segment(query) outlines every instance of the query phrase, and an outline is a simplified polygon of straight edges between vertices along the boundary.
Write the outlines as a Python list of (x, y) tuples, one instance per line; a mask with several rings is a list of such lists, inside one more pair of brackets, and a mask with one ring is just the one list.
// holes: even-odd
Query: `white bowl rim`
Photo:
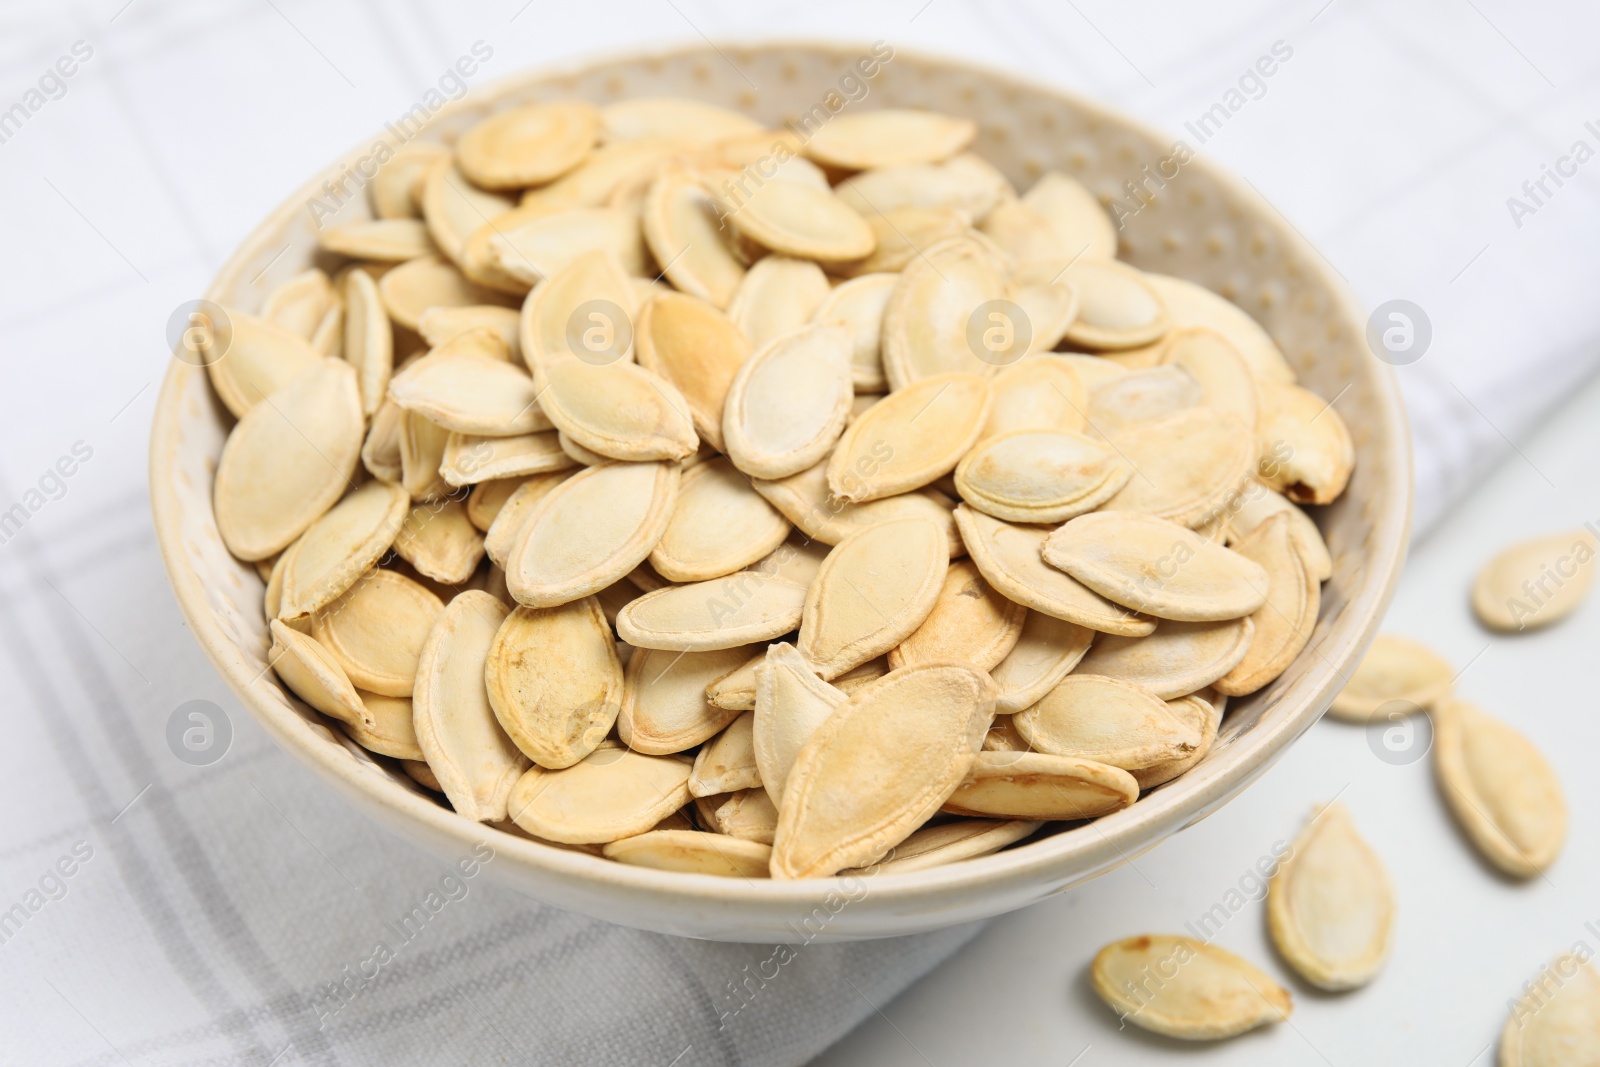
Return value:
[[(541, 844), (467, 819), (419, 793), (360, 768), (337, 744), (306, 744), (302, 716), (252, 692), (260, 676), (214, 621), (202, 582), (188, 562), (176, 533), (181, 506), (172, 479), (178, 442), (176, 412), (186, 375), (205, 374), (204, 369), (173, 358), (163, 381), (153, 416), (149, 479), (155, 528), (173, 591), (196, 639), (230, 687), (280, 745), (342, 786), (459, 844), (463, 852), (488, 839), (497, 852), (550, 876), (654, 894), (660, 902), (754, 904), (807, 910), (851, 884), (848, 876), (789, 881), (730, 878), (654, 870)], [(1322, 714), (1335, 693), (1341, 676), (1330, 668), (1300, 698), (1299, 707), (1248, 730), (1222, 759), (1206, 761), (1169, 786), (1143, 796), (1130, 808), (1023, 846), (923, 871), (874, 875), (872, 897), (891, 908), (961, 893), (1066, 881), (1062, 889), (1127, 862), (1219, 807), (1258, 777)], [(1378, 411), (1390, 432), (1384, 457), (1390, 470), (1404, 475), (1378, 496), (1369, 543), (1376, 550), (1364, 580), (1342, 610), (1353, 622), (1341, 623), (1322, 643), (1326, 659), (1353, 665), (1375, 635), (1405, 559), (1411, 512), (1411, 459), (1406, 417), (1393, 368), (1373, 365)], [(482, 85), (436, 112), (433, 123), (536, 84), (619, 63), (783, 49), (855, 54), (866, 45), (856, 39), (752, 38), (601, 51), (538, 66)], [(1161, 143), (1171, 140), (1141, 122), (1057, 86), (935, 51), (896, 48), (894, 54), (953, 68), (1028, 92), (1054, 95), (1081, 111)], [(309, 179), (257, 224), (215, 275), (206, 297), (218, 301), (264, 235), (285, 225), (339, 168), (361, 156), (377, 138), (367, 138)], [(1364, 322), (1343, 280), (1286, 219), (1282, 236), (1335, 301), (1338, 314), (1355, 328)], [(1266, 216), (1282, 216), (1253, 186), (1201, 157), (1187, 163)]]

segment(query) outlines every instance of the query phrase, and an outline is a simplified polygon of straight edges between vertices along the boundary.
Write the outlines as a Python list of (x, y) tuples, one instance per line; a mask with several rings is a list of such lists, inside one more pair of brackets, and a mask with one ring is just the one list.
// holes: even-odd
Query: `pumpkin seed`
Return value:
[(1268, 599), (1253, 615), (1254, 635), (1242, 661), (1214, 684), (1218, 692), (1231, 696), (1241, 696), (1255, 691), (1279, 676), (1306, 646), (1315, 627), (1320, 607), (1320, 584), (1306, 566), (1296, 547), (1286, 515), (1270, 518), (1233, 549), (1238, 553), (1262, 566), (1268, 574)]
[(790, 643), (777, 643), (768, 647), (764, 656), (758, 658), (752, 720), (752, 742), (762, 784), (774, 804), (781, 804), (789, 774), (800, 751), (822, 723), (847, 701), (848, 695), (821, 679), (809, 661)]
[[(995, 688), (985, 673), (961, 666), (928, 666), (897, 670), (856, 693), (818, 727), (799, 753), (784, 787), (772, 856), (772, 877), (784, 879), (832, 875), (841, 869), (875, 864), (937, 811), (968, 774), (993, 716)], [(861, 779), (863, 760), (878, 769), (869, 782)]]
[(1491, 864), (1513, 877), (1530, 878), (1550, 867), (1563, 847), (1567, 831), (1567, 808), (1556, 772), (1533, 744), (1521, 733), (1469, 703), (1447, 697), (1434, 705), (1434, 765), (1441, 789), (1452, 812), (1474, 846)]
[(378, 284), (379, 292), (391, 318), (399, 325), (414, 331), (419, 329), (422, 316), (432, 308), (459, 308), (503, 304), (505, 300), (500, 294), (471, 282), (451, 263), (436, 256), (426, 256), (404, 263), (385, 273)]
[(779, 818), (777, 808), (760, 786), (735, 793), (719, 805), (713, 814), (713, 824), (718, 833), (771, 846)]
[(370, 730), (359, 724), (344, 723), (345, 734), (369, 751), (401, 760), (419, 760), (423, 758), (414, 730), (412, 700), (410, 696), (388, 696), (358, 689), (357, 694), (376, 725)]
[(522, 360), (519, 330), (520, 313), (509, 308), (493, 305), (458, 306), (431, 306), (419, 316), (417, 331), (430, 348), (439, 348), (471, 330), (490, 329), (501, 341), (507, 358), (514, 363)]
[[(389, 394), (402, 408), (419, 413), (440, 426), (462, 433), (490, 436), (511, 436), (551, 429), (551, 421), (541, 409), (532, 379), (524, 372), (504, 361), (469, 353), (456, 353), (448, 346), (431, 353), (395, 375), (389, 384)], [(462, 343), (458, 338), (451, 346)]]
[(614, 258), (600, 251), (580, 255), (547, 280), (539, 284), (524, 303), (518, 326), (523, 357), (539, 385), (544, 388), (543, 368), (558, 356), (573, 355), (596, 366), (633, 360), (632, 317), (637, 306), (632, 283)]
[(1091, 438), (1068, 431), (1023, 430), (987, 438), (964, 456), (955, 471), (956, 486), (962, 497), (972, 508), (1008, 521), (1026, 523), (1057, 523), (1098, 507), (1115, 496), (1133, 475), (1133, 468), (1111, 449)]
[(1254, 376), (1235, 345), (1217, 331), (1202, 327), (1188, 327), (1171, 330), (1163, 345), (1160, 357), (1163, 364), (1181, 368), (1199, 385), (1202, 404), (1215, 409), (1232, 412), (1253, 434), (1259, 419), (1259, 398)]
[(602, 456), (638, 462), (654, 460), (681, 460), (695, 453), (698, 441), (685, 398), (669, 382), (637, 365), (623, 362), (596, 366), (576, 357), (562, 356), (542, 366), (545, 385), (539, 401), (554, 424), (575, 443)]
[(1109, 446), (1133, 467), (1133, 475), (1105, 505), (1108, 510), (1145, 513), (1186, 526), (1204, 523), (1226, 510), (1228, 502), (1237, 497), (1255, 461), (1255, 450), (1251, 436), (1235, 415), (1201, 407), (1179, 411), (1161, 418), (1146, 420), (1111, 436)]
[[(1539, 983), (1525, 983), (1525, 994), (1513, 1005), (1499, 1040), (1498, 1067), (1567, 1067), (1582, 1061), (1575, 1058), (1600, 1045), (1600, 975), (1589, 961), (1587, 953), (1561, 955), (1541, 972)], [(1556, 988), (1551, 992), (1547, 981), (1556, 978)]]
[(510, 818), (526, 831), (551, 841), (575, 844), (606, 843), (642, 835), (689, 801), (687, 785), (691, 763), (680, 758), (643, 755), (607, 741), (571, 767), (552, 770), (533, 765), (515, 784), (508, 803)]
[(1196, 730), (1200, 738), (1199, 744), (1187, 755), (1156, 763), (1130, 772), (1142, 791), (1147, 791), (1174, 779), (1191, 769), (1203, 759), (1215, 743), (1227, 698), (1208, 688), (1175, 700), (1167, 701), (1168, 710), (1181, 722)]
[(1222, 621), (1253, 613), (1268, 601), (1268, 571), (1255, 561), (1238, 552), (1217, 545), (1183, 527), (1161, 518), (1136, 512), (1101, 511), (1070, 520), (1046, 539), (1041, 550), (1043, 560), (1111, 601), (1162, 619), (1181, 621)]
[(1258, 381), (1292, 384), (1295, 380), (1295, 374), (1270, 336), (1250, 315), (1227, 299), (1198, 284), (1184, 279), (1151, 273), (1143, 278), (1159, 294), (1174, 327), (1206, 327), (1219, 333), (1231, 342)]
[(400, 409), (399, 449), (401, 464), (401, 483), (414, 501), (433, 501), (449, 495), (453, 488), (442, 478), (441, 468), (451, 432), (428, 419), (418, 412)]
[(987, 439), (1001, 434), (1029, 430), (1082, 433), (1086, 427), (1085, 414), (1088, 409), (1088, 393), (1080, 376), (1070, 363), (1059, 357), (1026, 359), (1002, 370), (991, 382), (992, 405), (982, 436)]
[(1261, 479), (1296, 503), (1328, 504), (1338, 497), (1347, 485), (1354, 463), (1353, 445), (1347, 428), (1332, 403), (1299, 386), (1262, 382), (1258, 384), (1261, 406), (1257, 432)]
[(1292, 994), (1251, 964), (1216, 946), (1179, 935), (1140, 935), (1102, 947), (1091, 965), (1091, 983), (1096, 993), (1124, 1020), (1147, 1030), (1186, 1040), (1213, 1040), (1234, 1036), (1269, 1022), (1286, 1020), (1292, 1012)]
[(308, 342), (288, 328), (270, 320), (229, 310), (232, 333), (227, 351), (207, 364), (208, 376), (219, 397), (234, 416), (241, 419), (264, 398), (281, 390), (319, 362), (319, 354)]
[(390, 321), (376, 284), (366, 271), (360, 269), (351, 272), (346, 282), (346, 314), (344, 320), (343, 350), (345, 357), (357, 370), (364, 414), (372, 415), (384, 399), (393, 367), (393, 337)]
[(861, 415), (844, 433), (828, 462), (828, 485), (833, 495), (852, 504), (875, 500), (920, 488), (951, 472), (979, 438), (988, 416), (991, 397), (987, 383), (976, 375), (957, 372), (924, 379), (896, 391)]
[(472, 821), (497, 821), (506, 818), (508, 800), (529, 762), (498, 724), (485, 687), (485, 666), (497, 631), (510, 612), (504, 604), (486, 592), (470, 590), (458, 595), (445, 606), (419, 655), (413, 699), (414, 721), (419, 745), (455, 812)]
[(268, 655), (268, 663), (291, 690), (314, 709), (340, 721), (359, 724), (370, 730), (376, 723), (338, 662), (312, 637), (274, 619), (268, 624), (272, 642)]
[(1200, 405), (1204, 395), (1199, 384), (1183, 367), (1158, 365), (1149, 368), (1131, 371), (1098, 386), (1091, 392), (1087, 421), (1098, 435), (1110, 437), (1141, 429), (1138, 424), (1176, 414)]
[(980, 354), (970, 338), (970, 319), (980, 308), (1007, 295), (1005, 266), (993, 249), (967, 236), (936, 244), (906, 267), (890, 296), (883, 315), (881, 361), (891, 390), (902, 390), (925, 379), (957, 371), (988, 375), (996, 369), (987, 348)]
[(835, 187), (838, 197), (865, 218), (906, 208), (939, 209), (960, 212), (973, 222), (981, 222), (997, 204), (1016, 195), (1009, 182), (993, 165), (971, 153), (962, 153), (940, 163), (876, 168), (855, 174)]
[(850, 330), (852, 338), (852, 379), (856, 392), (882, 392), (889, 386), (881, 362), (880, 347), (883, 321), (889, 299), (898, 283), (899, 275), (890, 273), (868, 273), (858, 275), (828, 292), (811, 316), (813, 323), (843, 325)]
[(1171, 323), (1161, 296), (1141, 272), (1116, 260), (1080, 258), (1061, 267), (1055, 279), (1072, 285), (1079, 295), (1078, 315), (1064, 336), (1073, 343), (1091, 349), (1127, 349), (1149, 344), (1165, 335)]
[[(423, 216), (433, 241), (450, 261), (459, 263), (468, 240), (484, 223), (494, 220), (512, 209), (514, 202), (507, 196), (481, 189), (469, 182), (458, 168), (452, 156), (447, 155), (433, 163), (422, 180), (420, 201)], [(480, 303), (484, 301), (468, 301), (464, 303)]]
[(778, 337), (792, 333), (806, 324), (831, 291), (827, 278), (815, 262), (774, 254), (763, 258), (753, 265), (745, 275), (728, 308), (728, 315), (754, 347), (759, 349)]
[(396, 148), (390, 158), (378, 167), (370, 186), (374, 213), (380, 218), (416, 218), (421, 216), (419, 192), (429, 169), (440, 160), (450, 158), (450, 149), (437, 143), (411, 141)]
[(970, 559), (951, 563), (931, 612), (917, 629), (888, 653), (888, 668), (939, 663), (963, 664), (988, 672), (1004, 659), (1018, 641), (1027, 613), (1026, 608), (1009, 600), (989, 586)]
[(360, 454), (361, 463), (375, 479), (396, 484), (401, 482), (404, 474), (401, 439), (405, 430), (407, 413), (386, 397), (370, 421)]
[(701, 298), (665, 291), (644, 304), (640, 313), (636, 338), (638, 364), (666, 379), (683, 394), (699, 436), (721, 451), (723, 447), (722, 423), (725, 398), (739, 369), (753, 350), (749, 341), (729, 317)]
[(705, 145), (736, 136), (759, 132), (762, 128), (758, 122), (736, 111), (695, 100), (667, 97), (644, 97), (618, 101), (601, 108), (601, 140), (605, 142), (623, 141), (647, 138), (661, 138), (693, 145)]
[(727, 393), (723, 415), (723, 438), (729, 457), (737, 468), (750, 476), (769, 480), (787, 477), (812, 467), (827, 456), (845, 427), (852, 397), (851, 338), (844, 326), (815, 324), (775, 340), (755, 352), (738, 371)]
[(360, 580), (393, 545), (405, 519), (409, 501), (403, 488), (373, 481), (353, 491), (310, 526), (296, 544), (294, 556), (282, 575), (280, 617), (291, 618), (308, 615), (333, 602)]
[(403, 771), (414, 781), (433, 792), (442, 794), (443, 790), (432, 770), (424, 760), (401, 760), (401, 766)]
[(1116, 226), (1097, 198), (1079, 182), (1057, 171), (1050, 171), (1043, 174), (1019, 200), (1044, 218), (1048, 234), (1056, 247), (1053, 257), (1081, 257), (1110, 260), (1116, 257), (1118, 243)]
[(392, 570), (369, 570), (358, 582), (312, 619), (312, 635), (342, 668), (355, 686), (374, 695), (393, 698), (412, 696), (420, 651), (444, 607), (440, 599), (420, 584)]
[(956, 508), (955, 519), (963, 540), (984, 578), (1006, 597), (1044, 614), (1100, 632), (1139, 636), (1153, 632), (1155, 622), (1135, 611), (1127, 610), (1060, 570), (1048, 565), (1040, 555), (1049, 532), (1045, 527), (1022, 527), (1006, 523), (963, 506)]
[(1427, 710), (1450, 693), (1455, 673), (1450, 664), (1430, 648), (1417, 641), (1397, 635), (1380, 633), (1374, 640), (1344, 687), (1334, 698), (1327, 714), (1346, 721), (1367, 722), (1374, 718), (1385, 705), (1395, 701), (1403, 701), (1421, 710)]
[(1117, 679), (1076, 672), (1063, 679), (1036, 704), (1013, 715), (1013, 724), (1034, 749), (1044, 753), (1075, 756), (1131, 771), (1140, 770), (1189, 755), (1200, 745), (1200, 731), (1175, 716), (1162, 699), (1143, 687)]
[(1304, 979), (1320, 989), (1339, 991), (1361, 987), (1374, 979), (1389, 953), (1396, 904), (1390, 880), (1382, 862), (1356, 830), (1345, 806), (1333, 802), (1316, 810), (1271, 879), (1267, 899), (1268, 927), (1278, 951)]
[(602, 852), (607, 858), (632, 865), (685, 873), (750, 879), (767, 877), (771, 845), (696, 830), (654, 830), (607, 844)]
[(571, 766), (594, 751), (606, 737), (619, 714), (623, 692), (623, 669), (597, 598), (591, 596), (556, 607), (537, 609), (519, 606), (502, 622), (489, 651), (484, 674), (488, 697), (500, 726), (524, 754), (540, 767), (557, 769)]
[(938, 163), (964, 150), (976, 136), (978, 126), (971, 120), (923, 110), (887, 108), (872, 111), (843, 114), (818, 129), (805, 144), (805, 153), (823, 165), (849, 170), (866, 170), (879, 168)]
[(616, 724), (619, 738), (632, 750), (657, 755), (687, 751), (717, 735), (741, 713), (715, 706), (706, 697), (707, 686), (750, 659), (751, 649), (741, 648), (679, 652), (637, 648), (625, 668), (622, 706)]
[[(277, 617), (281, 606), (281, 596), (283, 575), (292, 559), (298, 544), (297, 540), (274, 558), (263, 592), (263, 605), (265, 616), (269, 620)], [(261, 561), (257, 561), (256, 566), (261, 566)]]
[(1083, 674), (1105, 676), (1137, 685), (1163, 700), (1173, 700), (1212, 684), (1236, 668), (1251, 647), (1255, 628), (1249, 616), (1220, 622), (1160, 622), (1152, 634), (1138, 639), (1107, 635), (1097, 640), (1077, 669)]
[(626, 463), (587, 468), (546, 492), (525, 518), (520, 535), (503, 563), (510, 590), (520, 603), (533, 607), (552, 607), (603, 590), (645, 560), (667, 524), (677, 492), (680, 476), (678, 466), (668, 463)]
[(1046, 753), (981, 750), (966, 778), (945, 803), (943, 810), (955, 814), (1015, 819), (1074, 820), (1098, 817), (1128, 807), (1137, 798), (1138, 788), (1128, 772), (1088, 759)]
[(836, 262), (860, 259), (873, 251), (876, 242), (872, 231), (860, 214), (831, 191), (804, 182), (775, 179), (760, 184), (747, 196), (730, 197), (725, 188), (711, 190), (723, 211), (739, 234), (779, 254), (810, 260)]
[(997, 712), (1010, 715), (1035, 703), (1074, 669), (1089, 649), (1095, 632), (1079, 625), (1058, 619), (1039, 611), (1030, 611), (1026, 615), (1018, 640), (1011, 650), (990, 672), (997, 687)]
[(573, 169), (588, 155), (600, 132), (601, 120), (599, 110), (584, 101), (567, 101), (527, 104), (494, 114), (470, 127), (456, 143), (456, 158), (463, 173), (476, 184), (486, 189), (507, 189), (546, 183)]
[(1228, 543), (1235, 544), (1273, 514), (1283, 513), (1289, 516), (1292, 533), (1302, 558), (1320, 583), (1331, 577), (1333, 568), (1331, 556), (1316, 524), (1304, 511), (1277, 492), (1252, 478), (1246, 482), (1237, 495), (1229, 499), (1220, 517), (1226, 517)]
[(701, 651), (742, 646), (779, 637), (798, 627), (807, 592), (806, 586), (769, 577), (754, 571), (743, 571), (715, 579), (667, 587), (636, 598), (618, 614), (617, 631), (622, 640), (641, 648)]
[(652, 173), (656, 166), (682, 146), (679, 142), (662, 138), (646, 138), (605, 144), (596, 148), (577, 166), (550, 183), (525, 191), (519, 207), (552, 212), (574, 208), (604, 206), (620, 186)]
[(761, 782), (753, 740), (753, 713), (738, 715), (720, 734), (703, 746), (696, 757), (689, 784), (690, 794), (700, 797), (760, 788)]
[(482, 241), (482, 256), (493, 272), (517, 282), (522, 292), (559, 272), (579, 256), (596, 252), (608, 253), (631, 275), (645, 272), (646, 252), (637, 219), (620, 209), (601, 207), (584, 207), (550, 212), (542, 208), (519, 208), (489, 224), (474, 238), (467, 256), (474, 254), (476, 242)]
[(969, 233), (967, 218), (962, 212), (951, 209), (907, 207), (883, 211), (872, 211), (863, 215), (875, 237), (876, 247), (872, 254), (862, 260), (846, 264), (831, 265), (835, 272), (851, 278), (876, 273), (897, 274), (925, 254), (923, 250), (932, 248), (952, 238), (964, 236)]
[(798, 648), (822, 678), (831, 679), (894, 648), (918, 628), (933, 610), (949, 567), (945, 533), (932, 521), (913, 517), (886, 521), (851, 534), (830, 552), (805, 598)]
[(1027, 837), (1044, 824), (1040, 821), (1006, 821), (983, 819), (959, 819), (936, 826), (926, 826), (916, 831), (892, 850), (888, 858), (877, 864), (873, 870), (877, 873), (909, 873), (992, 854)]
[(693, 467), (683, 475), (676, 502), (666, 528), (648, 558), (656, 571), (669, 580), (687, 582), (721, 577), (757, 563), (781, 546), (792, 527), (751, 485), (749, 480), (737, 471), (725, 456)]
[(326, 273), (316, 268), (312, 268), (283, 281), (269, 293), (262, 305), (260, 317), (283, 327), (302, 339), (311, 340), (329, 311), (339, 305), (340, 297), (334, 290)]
[(717, 208), (711, 197), (691, 173), (668, 166), (657, 175), (645, 196), (641, 221), (645, 237), (656, 262), (663, 265), (663, 274), (677, 289), (706, 300), (719, 309), (727, 309), (744, 276), (745, 268), (725, 239)]
[[(1031, 339), (1023, 355), (1050, 353), (1064, 338), (1067, 330), (1076, 319), (1080, 300), (1076, 290), (1071, 285), (1049, 281), (1034, 283), (1023, 283), (1020, 270), (1013, 278), (1010, 290), (1011, 299), (1021, 308), (1023, 316), (1030, 326)], [(990, 315), (989, 322), (994, 323), (994, 318)], [(1002, 358), (1010, 353), (1001, 352)]]
[(225, 545), (235, 557), (248, 561), (269, 557), (289, 545), (343, 495), (358, 462), (364, 427), (355, 371), (342, 360), (323, 358), (241, 417), (225, 441), (214, 478), (213, 503), (217, 526)]
[(804, 535), (826, 545), (836, 545), (854, 532), (893, 518), (920, 517), (933, 521), (945, 530), (949, 553), (953, 556), (963, 553), (962, 542), (956, 532), (950, 509), (941, 494), (929, 489), (857, 504), (843, 502), (829, 493), (825, 460), (809, 469), (776, 481), (752, 480), (751, 485)]
[(730, 710), (749, 711), (755, 708), (757, 671), (764, 659), (764, 653), (754, 657), (733, 671), (708, 685), (706, 691), (707, 699), (717, 706)]
[(491, 480), (516, 480), (530, 475), (569, 469), (577, 464), (562, 448), (557, 433), (548, 431), (507, 437), (471, 435), (451, 432), (447, 441), (440, 467), (440, 476), (451, 487), (479, 484)]
[(446, 585), (455, 585), (466, 581), (472, 576), (484, 554), (484, 538), (467, 517), (465, 505), (459, 498), (415, 505), (410, 510), (394, 541), (395, 552), (422, 574)]
[(434, 254), (437, 250), (423, 222), (418, 219), (403, 218), (367, 220), (331, 227), (321, 231), (318, 236), (320, 246), (324, 251), (361, 260), (396, 263)]
[(1595, 578), (1596, 540), (1585, 530), (1575, 530), (1515, 544), (1494, 556), (1479, 572), (1474, 581), (1471, 596), (1473, 611), (1482, 624), (1496, 631), (1511, 632), (1546, 626), (1565, 618), (1583, 602)]

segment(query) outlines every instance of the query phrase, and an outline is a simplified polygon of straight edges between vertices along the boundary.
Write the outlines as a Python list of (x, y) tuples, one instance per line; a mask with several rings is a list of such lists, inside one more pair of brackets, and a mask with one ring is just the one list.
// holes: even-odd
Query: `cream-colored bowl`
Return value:
[[(1154, 198), (1125, 218), (1121, 254), (1142, 268), (1187, 277), (1231, 297), (1267, 327), (1309, 388), (1336, 401), (1356, 443), (1357, 465), (1345, 496), (1318, 516), (1335, 563), (1310, 647), (1272, 687), (1231, 705), (1219, 740), (1202, 764), (1123, 811), (998, 854), (912, 874), (793, 882), (731, 879), (661, 872), (550, 847), (467, 821), (423, 792), (387, 761), (375, 761), (280, 687), (267, 669), (261, 580), (224, 550), (211, 511), (212, 477), (231, 419), (212, 395), (203, 369), (173, 359), (154, 415), (150, 475), (156, 529), (175, 592), (194, 635), (246, 707), (281, 745), (380, 822), (421, 847), (453, 860), (486, 839), (497, 852), (489, 873), (543, 902), (624, 924), (680, 935), (755, 942), (863, 939), (927, 930), (1014, 910), (1112, 869), (1215, 810), (1263, 772), (1322, 713), (1372, 636), (1398, 576), (1407, 536), (1411, 489), (1407, 430), (1392, 371), (1365, 350), (1362, 320), (1330, 268), (1281, 216), (1247, 187), (1198, 157), (1174, 168), (1174, 144), (1083, 99), (949, 59), (895, 52), (860, 96), (856, 64), (872, 47), (780, 43), (700, 48), (608, 59), (504, 81), (441, 110), (422, 138), (447, 142), (485, 115), (521, 102), (577, 96), (599, 102), (644, 94), (690, 96), (744, 110), (775, 126), (821, 107), (913, 106), (970, 116), (982, 126), (975, 148), (1024, 189), (1045, 170), (1059, 169), (1133, 208), (1130, 179)], [(206, 297), (224, 305), (255, 312), (274, 285), (312, 263), (318, 229), (307, 202), (323, 195), (323, 183), (372, 152), (369, 140), (297, 191), (256, 229), (220, 271)], [(365, 217), (365, 196), (356, 196), (334, 221)]]

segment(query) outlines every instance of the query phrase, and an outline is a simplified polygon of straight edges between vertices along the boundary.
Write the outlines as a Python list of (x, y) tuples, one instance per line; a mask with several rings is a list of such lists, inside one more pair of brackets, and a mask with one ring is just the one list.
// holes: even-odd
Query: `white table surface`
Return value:
[[(1361, 729), (1322, 723), (1240, 799), (1125, 870), (1003, 921), (817, 1061), (824, 1064), (1146, 1063), (1180, 1057), (1230, 1063), (1481, 1064), (1521, 983), (1600, 920), (1595, 786), (1585, 777), (1600, 729), (1589, 696), (1600, 604), (1543, 634), (1492, 639), (1469, 618), (1465, 590), (1476, 565), (1509, 539), (1599, 519), (1600, 386), (1589, 386), (1531, 436), (1532, 412), (1497, 408), (1492, 371), (1510, 360), (1544, 375), (1544, 357), (1595, 343), (1594, 316), (1582, 314), (1600, 285), (1600, 261), (1585, 235), (1598, 232), (1597, 164), (1517, 230), (1503, 203), (1597, 118), (1594, 5), (1552, 4), (1528, 11), (1508, 0), (1419, 0), (1401, 8), (1352, 0), (1234, 0), (1217, 4), (943, 0), (831, 0), (735, 5), (722, 0), (649, 0), (605, 5), (516, 0), (471, 4), (313, 0), (100, 0), (71, 6), (39, 1), (0, 9), (0, 108), (11, 105), (76, 38), (93, 42), (96, 57), (0, 151), (0, 192), (8, 206), (0, 263), (0, 368), (14, 385), (0, 429), (0, 496), (8, 504), (79, 438), (96, 456), (30, 524), (30, 535), (60, 543), (150, 542), (143, 475), (150, 408), (167, 356), (159, 339), (169, 311), (198, 292), (229, 249), (304, 176), (406, 108), (452, 59), (481, 37), (497, 49), (480, 82), (583, 53), (715, 38), (794, 36), (877, 40), (965, 56), (1088, 93), (1176, 133), (1278, 38), (1293, 42), (1295, 62), (1205, 150), (1252, 181), (1343, 271), (1368, 305), (1403, 295), (1429, 308), (1437, 352), (1405, 373), (1447, 377), (1465, 401), (1455, 427), (1489, 449), (1518, 446), (1416, 554), (1389, 619), (1393, 629), (1427, 639), (1466, 671), (1459, 689), (1530, 734), (1562, 772), (1572, 810), (1571, 847), (1546, 878), (1515, 885), (1493, 876), (1464, 846), (1435, 794), (1428, 762), (1393, 768), (1374, 757)], [(1209, 909), (1275, 841), (1291, 839), (1312, 804), (1338, 795), (1391, 868), (1402, 907), (1394, 959), (1370, 989), (1332, 998), (1297, 986), (1293, 1024), (1200, 1050), (1117, 1028), (1084, 983), (1085, 963), (1103, 941), (1144, 931), (1177, 930)], [(118, 590), (166, 591), (148, 575), (128, 577), (85, 557), (60, 593), (105, 642), (119, 682), (163, 687), (164, 646), (189, 640), (163, 600), (158, 633), (121, 608)], [(0, 855), (24, 854), (38, 799), (0, 783)], [(1217, 942), (1281, 974), (1265, 940), (1259, 904), (1233, 917)], [(8, 760), (43, 742), (31, 719), (8, 708)], [(18, 552), (0, 550), (0, 583), (18, 589)], [(58, 1003), (61, 1032), (96, 1039)]]

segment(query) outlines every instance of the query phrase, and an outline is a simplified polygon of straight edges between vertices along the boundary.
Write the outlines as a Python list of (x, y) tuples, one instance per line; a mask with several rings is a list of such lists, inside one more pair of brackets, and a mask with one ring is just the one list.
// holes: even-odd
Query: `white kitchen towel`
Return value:
[[(0, 717), (0, 1062), (20, 1064), (771, 1064), (801, 1064), (868, 1015), (974, 935), (974, 928), (854, 946), (727, 946), (645, 934), (542, 907), (493, 883), (493, 857), (464, 857), (471, 878), (377, 829), (278, 751), (230, 696), (193, 643), (170, 596), (150, 528), (142, 472), (153, 387), (166, 363), (162, 333), (170, 309), (199, 292), (228, 249), (303, 176), (368, 134), (477, 39), (496, 49), (486, 79), (559, 57), (636, 45), (781, 35), (876, 40), (959, 55), (1097, 96), (1177, 135), (1220, 100), (1233, 117), (1200, 149), (1255, 183), (1374, 307), (1406, 299), (1426, 318), (1429, 348), (1398, 371), (1413, 408), (1422, 531), (1500, 457), (1541, 478), (1527, 434), (1596, 365), (1600, 264), (1586, 244), (1600, 213), (1577, 143), (1600, 147), (1592, 42), (1600, 12), (1575, 2), (1526, 13), (1507, 3), (1374, 6), (1347, 0), (1174, 5), (1153, 17), (1146, 5), (938, 0), (720, 5), (682, 0), (605, 5), (477, 4), (97, 0), (84, 5), (14, 4), (0, 20), (0, 189), (9, 208), (0, 262), (0, 362), (10, 404), (0, 426), (0, 507), (35, 500), (26, 527), (0, 535)], [(173, 711), (189, 699), (215, 702), (234, 733), (225, 758), (202, 768), (178, 761), (165, 736)], [(1293, 53), (1268, 80), (1248, 73), (1280, 41)]]

